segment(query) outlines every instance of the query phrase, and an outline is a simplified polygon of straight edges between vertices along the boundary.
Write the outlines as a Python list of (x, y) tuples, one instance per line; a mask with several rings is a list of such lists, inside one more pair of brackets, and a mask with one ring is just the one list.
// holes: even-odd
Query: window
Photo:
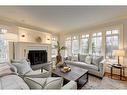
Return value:
[(57, 45), (57, 37), (52, 37), (52, 47), (51, 45), (52, 51), (52, 57), (56, 57), (57, 53), (57, 48), (56, 50), (55, 45)]
[(4, 34), (0, 34), (0, 62), (4, 62), (7, 61), (8, 57), (8, 43), (4, 38)]
[(115, 50), (119, 48), (119, 30), (108, 30), (110, 31), (106, 31), (106, 58), (113, 58), (112, 54), (113, 50)]
[(65, 47), (67, 47), (67, 49), (65, 51), (65, 57), (70, 56), (71, 56), (71, 49), (72, 51), (71, 46), (71, 37), (67, 37), (65, 43)]
[(74, 36), (72, 39), (72, 55), (78, 55), (79, 51), (79, 41), (77, 36)]
[(80, 53), (83, 54), (88, 54), (89, 52), (89, 34), (85, 34), (87, 35), (82, 35), (80, 39)]
[(102, 51), (102, 33), (100, 32), (96, 33), (95, 32), (92, 36), (92, 54), (95, 55), (100, 55)]

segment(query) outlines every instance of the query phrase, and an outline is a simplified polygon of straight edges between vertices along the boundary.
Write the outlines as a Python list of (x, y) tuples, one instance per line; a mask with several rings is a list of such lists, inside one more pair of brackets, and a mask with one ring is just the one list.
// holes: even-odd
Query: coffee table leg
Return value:
[(43, 66), (41, 69), (41, 74), (43, 71)]
[(122, 69), (120, 69), (120, 80), (122, 80)]
[(111, 79), (112, 77), (112, 71), (113, 71), (111, 66)]

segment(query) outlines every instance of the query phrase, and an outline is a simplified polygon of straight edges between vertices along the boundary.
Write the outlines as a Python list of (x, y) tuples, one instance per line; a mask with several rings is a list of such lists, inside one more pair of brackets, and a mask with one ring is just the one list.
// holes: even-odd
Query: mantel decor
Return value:
[(38, 41), (39, 43), (42, 42), (42, 38), (40, 36), (35, 39), (37, 43)]

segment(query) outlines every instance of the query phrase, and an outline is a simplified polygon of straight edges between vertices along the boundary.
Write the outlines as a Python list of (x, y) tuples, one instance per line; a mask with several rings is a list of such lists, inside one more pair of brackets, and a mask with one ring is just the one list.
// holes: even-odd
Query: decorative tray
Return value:
[(71, 71), (71, 68), (69, 67), (64, 68), (66, 67), (64, 67), (60, 69), (61, 72), (66, 73)]

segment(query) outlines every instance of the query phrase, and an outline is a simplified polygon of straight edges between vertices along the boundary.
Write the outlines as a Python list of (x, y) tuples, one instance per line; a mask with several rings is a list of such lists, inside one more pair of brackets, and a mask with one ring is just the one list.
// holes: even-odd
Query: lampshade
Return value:
[(121, 57), (125, 56), (125, 51), (123, 50), (114, 50), (113, 53), (114, 56), (121, 56)]

